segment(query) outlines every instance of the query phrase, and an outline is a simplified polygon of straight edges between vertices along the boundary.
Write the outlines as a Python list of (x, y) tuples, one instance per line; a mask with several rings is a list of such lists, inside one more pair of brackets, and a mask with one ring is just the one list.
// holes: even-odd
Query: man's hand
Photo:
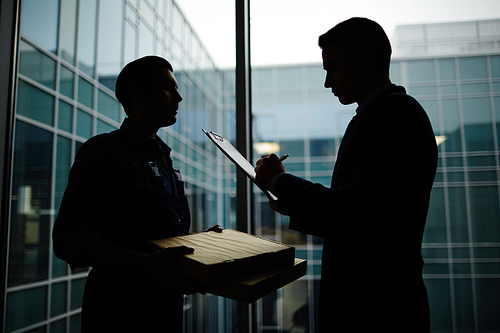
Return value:
[(205, 232), (214, 231), (218, 233), (222, 233), (223, 232), (223, 228), (219, 225), (218, 224), (216, 225), (211, 227), (203, 231)]
[(141, 255), (140, 260), (139, 267), (141, 267), (142, 273), (146, 275), (158, 284), (162, 288), (166, 290), (187, 295), (188, 295), (198, 292), (204, 294), (206, 292), (202, 286), (194, 279), (185, 274), (181, 269), (178, 263), (178, 257), (181, 255), (194, 253), (194, 249), (184, 246), (180, 246), (178, 247), (168, 248), (155, 252), (151, 254)]
[(282, 172), (286, 172), (285, 167), (279, 159), (277, 155), (272, 154), (270, 155), (265, 155), (260, 159), (256, 162), (256, 169), (255, 167), (256, 177), (257, 181), (267, 188), (268, 188), (273, 178), (278, 174)]

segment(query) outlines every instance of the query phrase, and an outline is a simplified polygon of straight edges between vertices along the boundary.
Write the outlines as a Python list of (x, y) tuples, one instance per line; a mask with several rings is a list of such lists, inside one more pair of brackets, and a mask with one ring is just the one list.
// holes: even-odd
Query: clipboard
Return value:
[(242, 171), (243, 171), (246, 176), (251, 179), (253, 183), (259, 187), (270, 200), (277, 201), (278, 198), (258, 182), (255, 177), (256, 175), (254, 168), (250, 162), (244, 157), (241, 154), (229, 141), (230, 140), (225, 139), (220, 135), (212, 131), (208, 132), (203, 129), (202, 130), (219, 149)]

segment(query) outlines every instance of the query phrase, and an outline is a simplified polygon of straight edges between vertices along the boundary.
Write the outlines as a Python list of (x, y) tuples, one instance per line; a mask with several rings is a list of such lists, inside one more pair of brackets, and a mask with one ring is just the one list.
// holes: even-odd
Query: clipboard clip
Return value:
[(224, 141), (223, 137), (219, 135), (216, 133), (212, 132), (212, 134), (216, 140), (217, 138), (217, 140), (222, 142)]

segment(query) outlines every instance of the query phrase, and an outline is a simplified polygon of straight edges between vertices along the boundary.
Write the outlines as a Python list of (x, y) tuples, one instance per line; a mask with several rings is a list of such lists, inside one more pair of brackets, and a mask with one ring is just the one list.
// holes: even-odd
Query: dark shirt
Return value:
[[(77, 154), (70, 172), (68, 183), (53, 230), (53, 245), (56, 256), (68, 262), (72, 268), (88, 266), (90, 264), (79, 259), (79, 254), (92, 242), (100, 238), (125, 249), (141, 253), (147, 253), (152, 251), (148, 241), (167, 237), (189, 234), (190, 214), (182, 180), (178, 171), (173, 169), (170, 154), (171, 149), (159, 138), (151, 139), (131, 120), (126, 119), (119, 130), (93, 137), (83, 144)], [(172, 300), (178, 320), (179, 296), (182, 301), (182, 295), (170, 297), (157, 292), (158, 287), (140, 277), (127, 275), (123, 272), (112, 272), (102, 268), (95, 268), (90, 272), (87, 282), (84, 300), (84, 314), (93, 309), (98, 309), (100, 305), (112, 303), (117, 312), (117, 316), (123, 315), (123, 311), (118, 309), (138, 308), (149, 309), (144, 303), (149, 304), (158, 311), (165, 308), (160, 304), (155, 304), (154, 297)], [(111, 314), (106, 310), (108, 321), (113, 319)], [(180, 319), (182, 322), (182, 303), (180, 309)]]

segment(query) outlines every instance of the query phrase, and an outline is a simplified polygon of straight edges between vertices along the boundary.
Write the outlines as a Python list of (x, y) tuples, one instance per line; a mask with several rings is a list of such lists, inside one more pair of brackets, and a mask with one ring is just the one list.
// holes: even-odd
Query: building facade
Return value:
[[(158, 133), (173, 150), (174, 166), (180, 169), (185, 181), (191, 209), (193, 232), (218, 223), (227, 228), (235, 228), (235, 168), (205, 137), (200, 128), (215, 131), (229, 138), (235, 138), (235, 71), (218, 69), (174, 0), (23, 0), (16, 106), (5, 332), (79, 332), (81, 299), (88, 270), (72, 271), (52, 254), (51, 229), (62, 197), (73, 158), (83, 142), (92, 136), (118, 128), (125, 115), (114, 95), (114, 82), (119, 71), (127, 62), (147, 54), (161, 55), (171, 61), (183, 98), (177, 124)], [(447, 53), (403, 54), (392, 62), (391, 75), (394, 82), (404, 85), (422, 104), (429, 114), (439, 141), (439, 168), (433, 190), (423, 249), (425, 262), (424, 275), (431, 302), (433, 332), (500, 332), (497, 315), (500, 311), (500, 230), (499, 195), (500, 164), (498, 124), (500, 120), (500, 50), (481, 48), (481, 53)], [(323, 85), (324, 72), (319, 64), (252, 69), (253, 143), (278, 143), (280, 152), (291, 153), (286, 162), (287, 171), (329, 186), (337, 149), (343, 133), (355, 110), (355, 106), (342, 106)], [(271, 211), (264, 196), (255, 188), (255, 234), (296, 246), (297, 257), (308, 259), (308, 271), (305, 277), (259, 300), (254, 307), (258, 332), (314, 332), (323, 240), (288, 230), (287, 219)], [(185, 332), (232, 332), (237, 324), (235, 302), (211, 295), (185, 297)], [(485, 43), (496, 46), (500, 33), (495, 30)], [(259, 145), (255, 145), (255, 157), (261, 153)]]

